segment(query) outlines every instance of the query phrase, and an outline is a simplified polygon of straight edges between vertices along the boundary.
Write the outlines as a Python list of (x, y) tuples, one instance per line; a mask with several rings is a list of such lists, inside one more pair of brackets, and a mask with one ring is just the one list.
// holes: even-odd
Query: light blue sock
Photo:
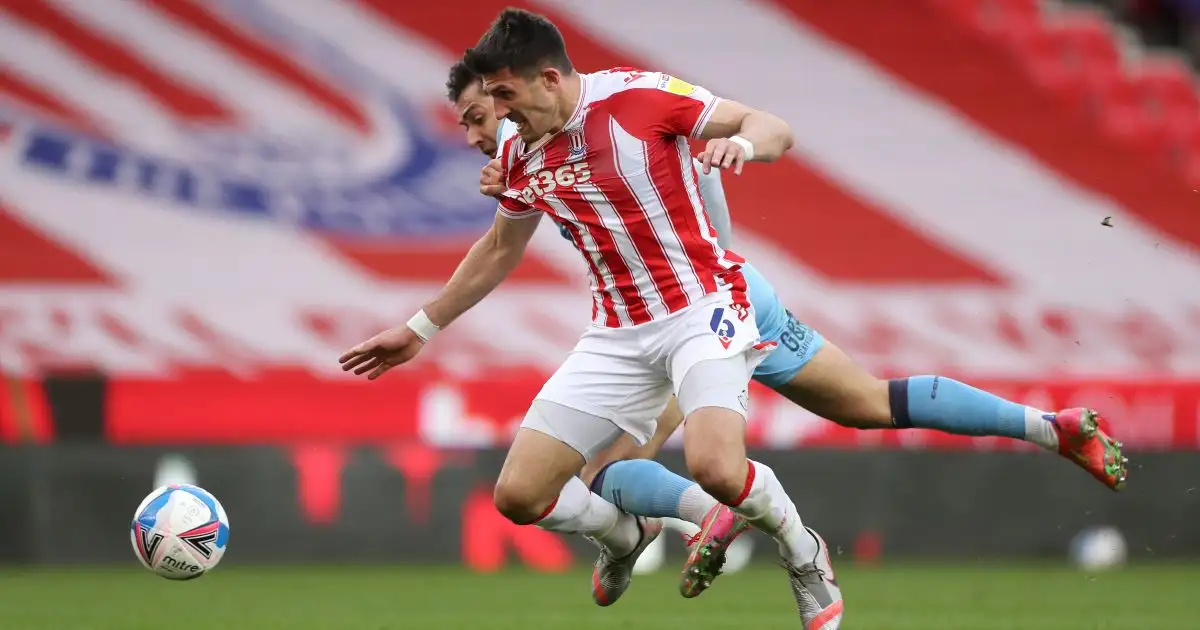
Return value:
[(592, 483), (592, 491), (622, 510), (631, 514), (652, 517), (672, 517), (699, 524), (710, 509), (718, 503), (694, 482), (675, 474), (659, 463), (651, 460), (624, 460), (612, 463), (598, 473)]
[(1057, 437), (1048, 418), (1039, 410), (1009, 401), (952, 379), (938, 376), (915, 376), (906, 378), (894, 379), (889, 382), (889, 395), (893, 421), (897, 428), (927, 428), (954, 434), (974, 436), (1000, 436), (1031, 441), (1052, 449), (1057, 445)]

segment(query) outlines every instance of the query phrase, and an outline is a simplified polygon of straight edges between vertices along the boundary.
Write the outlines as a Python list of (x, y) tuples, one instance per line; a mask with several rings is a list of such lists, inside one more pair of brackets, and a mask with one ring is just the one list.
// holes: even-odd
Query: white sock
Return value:
[(768, 466), (748, 459), (753, 478), (749, 491), (740, 503), (731, 509), (743, 516), (756, 528), (771, 536), (779, 543), (781, 554), (797, 566), (812, 562), (819, 551), (817, 540), (805, 529), (794, 504), (788, 496), (772, 470)]
[(719, 504), (717, 500), (707, 493), (697, 484), (692, 484), (681, 495), (677, 509), (678, 518), (703, 527), (703, 520), (711, 510)]
[(1026, 406), (1025, 415), (1025, 440), (1038, 445), (1052, 452), (1058, 452), (1059, 444), (1058, 435), (1050, 421), (1046, 420), (1044, 416), (1054, 414)]
[(631, 552), (639, 541), (639, 530), (635, 517), (621, 511), (615, 506), (594, 493), (577, 477), (572, 477), (566, 484), (549, 512), (536, 522), (537, 526), (547, 530), (563, 533), (578, 533), (592, 538), (619, 556)]

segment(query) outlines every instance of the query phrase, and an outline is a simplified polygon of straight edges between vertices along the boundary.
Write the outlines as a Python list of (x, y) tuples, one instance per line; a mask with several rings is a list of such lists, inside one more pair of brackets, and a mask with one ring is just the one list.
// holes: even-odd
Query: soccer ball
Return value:
[(1095, 571), (1113, 569), (1124, 565), (1128, 556), (1128, 549), (1126, 541), (1120, 530), (1111, 526), (1086, 528), (1074, 537), (1069, 546), (1069, 556), (1072, 563), (1078, 568)]
[(174, 580), (187, 580), (199, 577), (219, 563), (225, 551), (229, 536), (229, 522), (223, 507), (212, 494), (197, 486), (172, 484), (157, 488), (142, 501), (134, 515), (131, 528), (131, 542), (136, 555), (143, 565), (161, 577)]

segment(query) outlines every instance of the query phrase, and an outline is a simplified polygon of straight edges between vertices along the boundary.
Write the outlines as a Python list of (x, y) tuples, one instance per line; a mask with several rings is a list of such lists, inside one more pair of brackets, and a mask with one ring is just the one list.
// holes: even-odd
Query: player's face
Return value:
[(558, 95), (561, 85), (562, 74), (555, 68), (546, 68), (529, 77), (513, 74), (508, 68), (482, 77), (484, 90), (492, 99), (496, 119), (506, 118), (517, 124), (517, 131), (526, 144), (535, 142), (563, 122)]
[(467, 144), (478, 149), (489, 157), (494, 157), (497, 149), (496, 138), (498, 120), (494, 112), (493, 99), (485, 93), (478, 82), (467, 87), (456, 102), (456, 107), (459, 112), (459, 124), (464, 130)]

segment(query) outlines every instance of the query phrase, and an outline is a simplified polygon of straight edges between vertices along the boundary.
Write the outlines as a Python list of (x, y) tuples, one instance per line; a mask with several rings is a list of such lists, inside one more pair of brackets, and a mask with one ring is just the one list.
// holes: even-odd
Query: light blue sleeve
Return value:
[(730, 248), (732, 237), (732, 229), (730, 211), (724, 194), (720, 170), (715, 168), (705, 175), (699, 161), (694, 160), (698, 180), (699, 192), (703, 200), (710, 219), (717, 232), (719, 245), (723, 248)]
[(511, 137), (516, 134), (516, 125), (507, 119), (502, 119), (498, 122), (496, 134), (497, 153), (495, 157), (499, 158), (504, 146), (504, 142)]

